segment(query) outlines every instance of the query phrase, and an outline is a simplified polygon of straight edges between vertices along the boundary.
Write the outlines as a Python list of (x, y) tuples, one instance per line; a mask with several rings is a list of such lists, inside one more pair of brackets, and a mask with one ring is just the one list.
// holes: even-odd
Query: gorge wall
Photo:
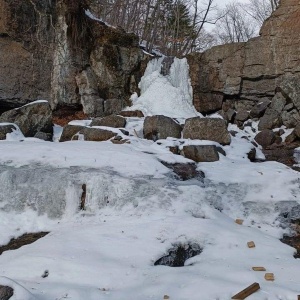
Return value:
[(90, 116), (99, 116), (119, 111), (126, 105), (131, 94), (137, 90), (137, 84), (141, 76), (140, 65), (141, 67), (142, 54), (138, 44), (138, 38), (132, 34), (128, 34), (121, 29), (113, 28), (96, 19), (89, 11), (89, 1), (61, 0), (0, 0), (0, 113), (6, 110), (20, 106), (38, 99), (45, 99), (49, 101), (53, 110), (61, 106), (82, 106), (85, 113)]
[(275, 96), (276, 92), (281, 92), (287, 100), (284, 106), (289, 105), (285, 110), (299, 120), (300, 102), (300, 0), (281, 0), (280, 6), (264, 24), (260, 32), (260, 36), (252, 39), (245, 43), (236, 43), (217, 46), (203, 53), (194, 53), (188, 56), (190, 67), (190, 73), (194, 94), (194, 104), (197, 110), (205, 114), (220, 110), (225, 106), (232, 106), (237, 110), (250, 110), (255, 105), (263, 101), (269, 101)]

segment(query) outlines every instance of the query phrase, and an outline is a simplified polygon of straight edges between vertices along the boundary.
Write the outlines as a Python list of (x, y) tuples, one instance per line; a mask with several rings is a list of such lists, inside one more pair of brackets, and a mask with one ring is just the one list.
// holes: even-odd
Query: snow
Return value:
[[(0, 256), (0, 284), (12, 286), (15, 290), (12, 300), (105, 299), (111, 300), (148, 299), (160, 300), (167, 294), (171, 300), (226, 300), (256, 281), (262, 288), (248, 298), (254, 300), (295, 300), (299, 292), (300, 261), (293, 258), (294, 249), (280, 242), (279, 238), (290, 230), (281, 215), (300, 204), (300, 174), (280, 163), (272, 162), (251, 163), (246, 154), (254, 147), (252, 142), (257, 132), (257, 121), (241, 130), (235, 125), (230, 125), (228, 129), (236, 132), (230, 145), (222, 146), (215, 142), (172, 138), (155, 142), (143, 139), (143, 118), (127, 118), (127, 137), (117, 129), (97, 127), (112, 130), (122, 137), (129, 140), (130, 144), (116, 145), (110, 141), (102, 142), (74, 141), (58, 143), (62, 128), (54, 126), (54, 143), (24, 137), (18, 128), (0, 143), (0, 245), (8, 243), (10, 239), (28, 232), (50, 231), (49, 234), (34, 243), (16, 250), (3, 252)], [(185, 118), (198, 115), (191, 105), (191, 91), (184, 59), (176, 61), (169, 76), (164, 77), (159, 74), (161, 60), (152, 60), (141, 83), (142, 96), (134, 99), (133, 109), (140, 109), (147, 114), (165, 114), (178, 118), (184, 123)], [(175, 146), (181, 149), (186, 145), (216, 145), (226, 151), (226, 156), (220, 155), (220, 160), (212, 163), (197, 163), (197, 169), (206, 173), (203, 180), (194, 179), (179, 181), (170, 170), (161, 163), (193, 163), (189, 159), (171, 153), (168, 147)], [(203, 250), (201, 254), (187, 260), (184, 267), (153, 266), (155, 261), (166, 254), (168, 250), (176, 243), (198, 243)], [(253, 272), (252, 266), (263, 266), (275, 275), (275, 282), (264, 281), (264, 272)], [(85, 210), (79, 210), (84, 184), (86, 185)], [(90, 120), (70, 122), (74, 125), (90, 126)], [(247, 247), (247, 241), (254, 241), (257, 246), (251, 250)], [(236, 225), (235, 218), (244, 219), (243, 225)], [(257, 147), (257, 158), (263, 158), (262, 151)], [(41, 277), (47, 269), (49, 276), (45, 278)]]
[(163, 115), (175, 118), (185, 118), (194, 117), (200, 115), (195, 109), (192, 104), (192, 89), (189, 77), (188, 64), (186, 59), (181, 59), (175, 58), (170, 71), (170, 75), (164, 76), (160, 74), (161, 66), (164, 57), (156, 59), (152, 59), (149, 63), (139, 85), (141, 91), (141, 95), (139, 98), (135, 93), (131, 98), (133, 105), (126, 109), (131, 110), (141, 110), (145, 116), (154, 115)]
[(106, 22), (105, 22), (101, 19), (100, 19), (93, 15), (93, 13), (89, 10), (85, 10), (85, 15), (91, 19), (98, 22), (102, 24), (104, 24), (109, 27), (115, 28), (115, 27), (111, 25)]

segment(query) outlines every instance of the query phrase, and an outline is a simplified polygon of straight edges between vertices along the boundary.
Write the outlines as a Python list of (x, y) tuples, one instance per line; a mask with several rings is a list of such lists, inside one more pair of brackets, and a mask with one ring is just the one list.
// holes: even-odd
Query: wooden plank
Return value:
[(242, 219), (236, 219), (235, 222), (236, 224), (241, 225), (243, 224), (244, 220)]
[(247, 243), (249, 249), (250, 248), (255, 248), (255, 243), (252, 241), (251, 241)]
[(265, 280), (270, 281), (274, 281), (275, 280), (274, 275), (273, 273), (266, 273), (265, 276)]
[(253, 284), (249, 286), (237, 294), (232, 297), (231, 299), (235, 299), (242, 300), (246, 298), (254, 293), (260, 289), (260, 287), (259, 283), (253, 283)]
[(252, 270), (255, 271), (265, 271), (267, 270), (263, 267), (252, 267)]

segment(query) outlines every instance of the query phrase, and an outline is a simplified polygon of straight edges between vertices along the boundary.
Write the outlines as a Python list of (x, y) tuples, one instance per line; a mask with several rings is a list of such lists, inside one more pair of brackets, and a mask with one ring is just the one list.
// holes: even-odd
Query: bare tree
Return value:
[(246, 41), (255, 35), (257, 31), (257, 26), (245, 11), (243, 7), (239, 2), (234, 1), (225, 6), (225, 10), (223, 10), (218, 13), (222, 16), (218, 23), (218, 25), (215, 31), (218, 43), (222, 44), (227, 43), (242, 42)]

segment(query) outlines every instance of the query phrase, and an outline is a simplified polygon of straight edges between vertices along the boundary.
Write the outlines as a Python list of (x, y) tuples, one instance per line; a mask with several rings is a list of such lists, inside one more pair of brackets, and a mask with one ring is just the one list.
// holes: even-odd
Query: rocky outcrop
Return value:
[(231, 138), (227, 128), (226, 122), (222, 119), (214, 118), (205, 118), (196, 117), (187, 119), (183, 130), (183, 138), (188, 139), (208, 140), (217, 142), (223, 145), (227, 145), (231, 143)]
[(74, 1), (60, 0), (56, 1), (40, 0), (23, 1), (9, 0), (0, 0), (0, 73), (6, 76), (0, 76), (0, 113), (9, 109), (18, 107), (38, 99), (46, 99), (50, 102), (52, 110), (62, 106), (82, 107), (84, 112), (89, 116), (96, 117), (120, 112), (128, 103), (130, 95), (138, 90), (137, 84), (142, 76), (141, 71), (142, 52), (139, 48), (137, 37), (122, 30), (107, 26), (103, 22), (97, 21), (88, 11), (88, 1)]
[[(261, 29), (260, 36), (252, 39), (245, 43), (228, 44), (214, 47), (203, 53), (194, 53), (188, 56), (190, 68), (190, 73), (194, 96), (194, 103), (197, 110), (203, 113), (208, 113), (222, 109), (222, 103), (228, 99), (233, 100), (236, 110), (244, 109), (249, 110), (264, 100), (273, 98), (279, 90), (290, 107), (287, 111), (292, 111), (296, 118), (300, 110), (300, 21), (300, 0), (282, 0), (279, 7), (265, 23)], [(261, 115), (264, 108), (262, 107), (255, 115)]]
[(156, 116), (146, 117), (144, 123), (144, 129), (143, 127), (144, 137), (147, 139), (155, 141), (159, 139), (165, 139), (168, 137), (181, 138), (181, 133), (182, 129), (180, 125), (175, 121), (171, 118), (162, 115), (158, 115)]
[(0, 122), (4, 122), (15, 123), (21, 130), (25, 137), (34, 137), (38, 132), (42, 132), (49, 135), (49, 138), (51, 138), (53, 133), (52, 114), (48, 101), (37, 101), (21, 107), (17, 109), (10, 110), (4, 113), (0, 117)]

